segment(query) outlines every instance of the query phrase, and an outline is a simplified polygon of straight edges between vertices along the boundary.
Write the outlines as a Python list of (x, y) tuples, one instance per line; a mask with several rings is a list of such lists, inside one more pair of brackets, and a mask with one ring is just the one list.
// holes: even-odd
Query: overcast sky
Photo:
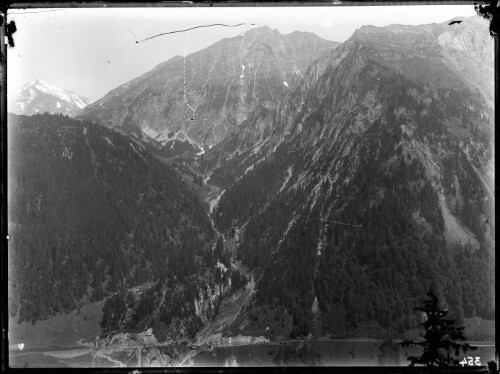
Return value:
[[(221, 39), (235, 36), (251, 28), (267, 25), (284, 33), (299, 31), (313, 32), (326, 39), (342, 42), (349, 38), (356, 29), (363, 25), (420, 24), (443, 22), (458, 16), (475, 16), (473, 5), (407, 5), (403, 6), (354, 6), (281, 7), (167, 8), (88, 8), (24, 10), (11, 9), (7, 20), (14, 20), (18, 31), (14, 34), (15, 48), (8, 48), (8, 95), (19, 92), (24, 83), (40, 78), (55, 86), (81, 94), (95, 101), (112, 89), (137, 77), (176, 55), (188, 54), (207, 47)], [(235, 28), (219, 27), (204, 28), (160, 37), (137, 44), (134, 42), (157, 34), (211, 23), (246, 24)]]

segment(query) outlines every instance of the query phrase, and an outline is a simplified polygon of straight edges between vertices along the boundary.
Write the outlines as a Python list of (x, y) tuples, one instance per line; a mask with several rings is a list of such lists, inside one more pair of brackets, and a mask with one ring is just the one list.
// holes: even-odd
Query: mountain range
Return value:
[[(258, 300), (263, 305), (279, 304), (294, 312), (294, 335), (303, 336), (312, 331), (365, 334), (374, 327), (373, 322), (405, 332), (411, 325), (412, 310), (405, 309), (431, 286), (440, 290), (440, 297), (448, 302), (459, 319), (477, 314), (488, 319), (493, 317), (492, 281), (494, 252), (493, 193), (493, 117), (490, 84), (471, 84), (464, 71), (492, 79), (493, 69), (483, 71), (482, 62), (492, 58), (492, 40), (486, 54), (468, 54), (467, 49), (475, 50), (477, 42), (469, 33), (475, 30), (477, 39), (488, 41), (486, 26), (481, 20), (469, 19), (454, 30), (448, 39), (448, 24), (419, 26), (362, 27), (347, 41), (311, 64), (302, 83), (276, 107), (273, 134), (238, 156), (218, 160), (212, 179), (225, 188), (215, 213), (218, 231), (237, 234), (239, 240), (238, 255), (248, 266), (261, 270)], [(469, 263), (482, 276), (476, 277), (462, 267), (468, 257), (473, 256), (475, 264)], [(482, 295), (476, 299), (470, 280), (475, 279)], [(438, 43), (444, 39), (452, 40), (454, 44)], [(449, 66), (451, 52), (456, 64)], [(460, 64), (468, 58), (471, 65)]]
[(63, 90), (48, 83), (40, 79), (24, 84), (21, 92), (13, 96), (9, 104), (9, 111), (19, 115), (31, 115), (39, 113), (41, 114), (45, 112), (54, 114), (58, 113), (68, 115), (72, 117), (76, 115), (80, 110), (91, 103), (90, 100), (72, 91)]
[(250, 30), (236, 37), (224, 39), (205, 49), (186, 56), (177, 56), (157, 66), (151, 71), (115, 89), (83, 110), (78, 116), (96, 121), (107, 126), (138, 127), (148, 135), (166, 145), (175, 140), (192, 144), (198, 152), (212, 147), (226, 137), (228, 133), (237, 132), (252, 110), (273, 110), (283, 94), (299, 82), (308, 65), (324, 51), (336, 47), (339, 43), (324, 40), (311, 33), (299, 32), (283, 35), (267, 26)]
[[(329, 42), (309, 33), (297, 32), (285, 35), (267, 27), (254, 29), (187, 56), (177, 56), (112, 91), (77, 113), (76, 120), (53, 116), (12, 117), (17, 127), (13, 151), (27, 148), (31, 151), (10, 167), (19, 170), (39, 170), (33, 180), (20, 171), (14, 178), (21, 187), (15, 195), (15, 230), (40, 228), (51, 274), (39, 275), (28, 237), (11, 235), (20, 252), (16, 265), (20, 298), (35, 298), (39, 309), (21, 306), (20, 319), (33, 320), (66, 310), (95, 295), (87, 286), (103, 290), (102, 297), (107, 299), (102, 327), (107, 334), (153, 328), (164, 340), (189, 339), (205, 343), (215, 334), (261, 336), (265, 338), (327, 336), (402, 337), (419, 324), (412, 311), (431, 286), (461, 324), (468, 318), (494, 319), (494, 206), (493, 43), (484, 20), (474, 16), (453, 24), (362, 26), (344, 43)], [(63, 305), (34, 296), (51, 289), (77, 289)], [(70, 220), (58, 217), (69, 200), (90, 203), (71, 206)], [(85, 280), (81, 285), (56, 281), (67, 272)], [(103, 251), (95, 251), (88, 234), (99, 231)], [(132, 286), (152, 284), (142, 296), (126, 293)], [(69, 260), (81, 245), (89, 249), (82, 261)], [(55, 182), (65, 175), (85, 175), (85, 184), (79, 187), (76, 178)], [(87, 218), (101, 209), (96, 224)]]

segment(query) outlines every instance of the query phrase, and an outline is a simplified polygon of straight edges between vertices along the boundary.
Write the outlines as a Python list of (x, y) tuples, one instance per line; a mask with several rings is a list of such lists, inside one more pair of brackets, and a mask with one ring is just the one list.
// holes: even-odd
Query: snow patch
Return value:
[[(51, 85), (40, 79), (27, 83), (22, 87), (22, 91), (15, 96), (15, 101), (13, 105), (20, 113), (18, 114), (23, 114), (27, 107), (41, 94), (43, 94), (51, 97), (51, 102), (55, 106), (46, 108), (40, 107), (39, 110), (45, 110), (51, 112), (55, 110), (58, 112), (65, 109), (68, 112), (79, 110), (90, 104), (90, 100), (71, 91), (66, 91)], [(33, 110), (36, 114), (39, 111)]]
[(199, 156), (203, 155), (205, 153), (205, 149), (202, 147), (200, 147), (200, 149), (201, 151), (195, 155)]
[(82, 109), (87, 106), (90, 102), (89, 100), (85, 98), (85, 102), (82, 97), (73, 92), (70, 91), (69, 93), (71, 100), (78, 108)]
[(46, 94), (54, 96), (62, 100), (73, 104), (82, 109), (91, 102), (87, 99), (82, 97), (73, 92), (63, 90), (48, 83), (40, 79), (38, 79), (35, 81), (28, 84), (38, 91)]

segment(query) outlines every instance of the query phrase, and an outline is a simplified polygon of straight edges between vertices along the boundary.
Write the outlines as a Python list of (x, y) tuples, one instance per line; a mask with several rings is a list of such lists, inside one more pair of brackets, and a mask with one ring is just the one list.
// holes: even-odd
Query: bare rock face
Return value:
[[(287, 91), (274, 109), (267, 111), (258, 106), (240, 126), (239, 131), (228, 136), (208, 153), (205, 158), (219, 160), (218, 167), (213, 173), (213, 180), (222, 185), (244, 173), (274, 150), (287, 137), (300, 132), (304, 129), (303, 118), (313, 111), (330, 95), (331, 110), (324, 108), (338, 119), (341, 111), (350, 110), (337, 100), (343, 95), (354, 103), (359, 105), (361, 96), (365, 94), (373, 82), (362, 80), (360, 75), (365, 73), (370, 66), (384, 67), (417, 84), (425, 84), (427, 90), (451, 89), (463, 92), (471, 92), (483, 101), (486, 109), (481, 109), (479, 114), (481, 118), (491, 121), (494, 95), (493, 82), (493, 39), (489, 36), (487, 23), (480, 17), (463, 18), (459, 25), (446, 23), (414, 26), (392, 25), (386, 27), (362, 26), (347, 41), (336, 48), (325, 51), (307, 68), (298, 85)], [(372, 121), (376, 116), (378, 98), (371, 94), (366, 97), (365, 104), (372, 109)], [(491, 162), (485, 169), (491, 181), (493, 168)], [(322, 137), (334, 128), (328, 126), (322, 129)], [(452, 125), (450, 131), (461, 131), (459, 127)], [(452, 119), (452, 124), (463, 123)]]
[(295, 32), (285, 36), (267, 26), (251, 30), (234, 38), (224, 39), (205, 49), (187, 56), (177, 56), (157, 66), (151, 71), (112, 91), (81, 112), (80, 116), (88, 118), (107, 126), (135, 126), (165, 144), (173, 140), (188, 141), (202, 149), (209, 148), (220, 142), (226, 135), (238, 129), (252, 111), (261, 106), (272, 111), (283, 94), (300, 82), (308, 64), (326, 50), (335, 48), (338, 43), (327, 41), (309, 33)]
[(469, 88), (477, 90), (488, 104), (492, 106), (494, 94), (493, 79), (494, 46), (493, 39), (487, 31), (489, 23), (479, 16), (459, 19), (463, 22), (450, 25), (449, 22), (436, 24), (412, 26), (394, 25), (383, 27), (363, 26), (355, 32), (351, 40), (358, 42), (373, 51), (373, 59), (381, 64), (395, 69), (408, 78), (417, 82), (428, 82), (438, 87), (461, 89)]
[(83, 108), (91, 103), (90, 100), (71, 91), (66, 91), (52, 85), (40, 79), (25, 84), (21, 92), (14, 96), (9, 104), (9, 111), (16, 114), (23, 115), (30, 115), (47, 112), (53, 114), (59, 113), (68, 115), (72, 117), (76, 115)]

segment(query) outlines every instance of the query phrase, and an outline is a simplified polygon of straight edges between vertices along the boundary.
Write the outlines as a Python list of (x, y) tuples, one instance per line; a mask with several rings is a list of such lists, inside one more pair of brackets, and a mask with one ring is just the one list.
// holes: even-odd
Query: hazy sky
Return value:
[[(88, 8), (24, 10), (10, 9), (8, 19), (16, 21), (17, 31), (14, 35), (15, 48), (8, 48), (8, 95), (19, 92), (24, 83), (40, 78), (56, 86), (79, 93), (95, 101), (112, 89), (150, 70), (159, 63), (178, 55), (188, 54), (206, 47), (221, 39), (235, 36), (251, 28), (267, 25), (284, 33), (299, 31), (313, 32), (326, 39), (342, 42), (349, 38), (356, 29), (363, 25), (416, 24), (443, 22), (458, 16), (475, 16), (473, 5), (406, 5), (402, 6), (353, 6), (282, 7), (166, 8)], [(204, 28), (160, 37), (138, 44), (134, 42), (157, 34), (211, 23), (248, 24), (234, 28), (220, 27)]]

